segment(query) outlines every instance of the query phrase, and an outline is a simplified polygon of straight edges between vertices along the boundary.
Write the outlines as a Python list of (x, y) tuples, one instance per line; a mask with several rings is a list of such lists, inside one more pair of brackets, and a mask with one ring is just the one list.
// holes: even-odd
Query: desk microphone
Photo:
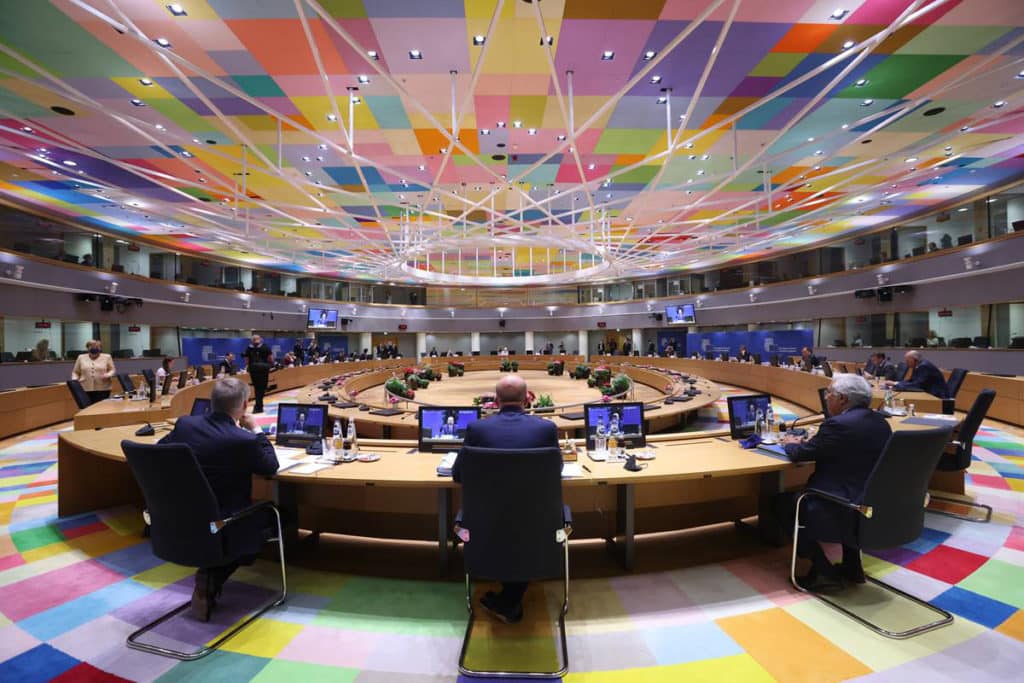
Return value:
[(147, 423), (135, 431), (135, 436), (150, 436), (155, 434), (155, 428), (149, 423)]
[(793, 420), (788, 426), (783, 422), (780, 426), (780, 431), (784, 432), (787, 431), (793, 430), (801, 420), (816, 418), (820, 417), (821, 415), (817, 413), (806, 416), (800, 417)]

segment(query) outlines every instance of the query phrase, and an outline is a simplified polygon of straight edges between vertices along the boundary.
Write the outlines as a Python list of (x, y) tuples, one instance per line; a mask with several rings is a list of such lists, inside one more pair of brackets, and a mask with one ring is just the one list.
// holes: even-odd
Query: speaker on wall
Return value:
[(500, 319), (499, 322), (499, 327), (503, 328), (506, 326), (506, 322), (504, 319)]
[(893, 293), (891, 287), (886, 286), (878, 288), (877, 293), (878, 300), (881, 302), (891, 302)]
[(855, 290), (854, 294), (856, 298), (860, 299), (869, 298), (874, 298), (876, 294), (875, 289), (866, 289), (864, 290)]
[(654, 313), (653, 316), (655, 321), (660, 322), (663, 320), (663, 314), (659, 312), (658, 313)]
[(100, 299), (100, 309), (103, 311), (110, 311), (114, 310), (114, 301), (113, 297), (107, 296), (102, 296)]

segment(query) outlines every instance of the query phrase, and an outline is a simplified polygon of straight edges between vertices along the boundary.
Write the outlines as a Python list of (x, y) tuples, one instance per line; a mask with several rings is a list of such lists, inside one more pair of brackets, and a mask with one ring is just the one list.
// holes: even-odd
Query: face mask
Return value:
[(94, 348), (89, 350), (89, 354), (92, 356), (98, 356), (101, 352), (102, 351), (99, 349)]

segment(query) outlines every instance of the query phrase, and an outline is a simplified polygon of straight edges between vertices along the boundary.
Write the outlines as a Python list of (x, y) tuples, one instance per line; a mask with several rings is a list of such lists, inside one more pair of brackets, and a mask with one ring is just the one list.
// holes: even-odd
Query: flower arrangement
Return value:
[(540, 394), (533, 403), (533, 406), (537, 412), (552, 412), (554, 405), (553, 400), (549, 394)]
[(586, 365), (581, 364), (577, 366), (572, 376), (576, 379), (588, 379), (591, 374), (591, 369)]
[(449, 362), (447, 368), (448, 376), (451, 377), (463, 376), (465, 372), (465, 367), (464, 363), (460, 362)]
[(500, 372), (517, 372), (519, 365), (518, 361), (505, 358), (501, 361)]
[(547, 369), (547, 374), (553, 376), (560, 376), (564, 374), (564, 361), (560, 360), (549, 362)]
[(407, 399), (413, 399), (415, 395), (414, 390), (401, 379), (393, 377), (388, 379), (385, 385), (385, 390), (390, 394), (392, 399), (402, 398)]
[(627, 375), (620, 373), (613, 378), (609, 385), (601, 388), (602, 395), (606, 397), (617, 396), (623, 394), (629, 390), (632, 385), (632, 381)]

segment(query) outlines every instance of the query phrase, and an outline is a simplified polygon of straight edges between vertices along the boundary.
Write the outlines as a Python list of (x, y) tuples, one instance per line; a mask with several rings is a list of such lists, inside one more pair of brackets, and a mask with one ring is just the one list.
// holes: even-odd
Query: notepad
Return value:
[(775, 444), (767, 444), (761, 443), (754, 450), (761, 454), (780, 459), (787, 460), (790, 460), (783, 446)]
[(572, 462), (563, 463), (561, 473), (562, 479), (571, 478), (582, 478), (584, 475), (582, 468), (578, 463)]
[(320, 464), (314, 462), (300, 464), (290, 469), (290, 473), (297, 474), (312, 474), (330, 467), (332, 465)]

